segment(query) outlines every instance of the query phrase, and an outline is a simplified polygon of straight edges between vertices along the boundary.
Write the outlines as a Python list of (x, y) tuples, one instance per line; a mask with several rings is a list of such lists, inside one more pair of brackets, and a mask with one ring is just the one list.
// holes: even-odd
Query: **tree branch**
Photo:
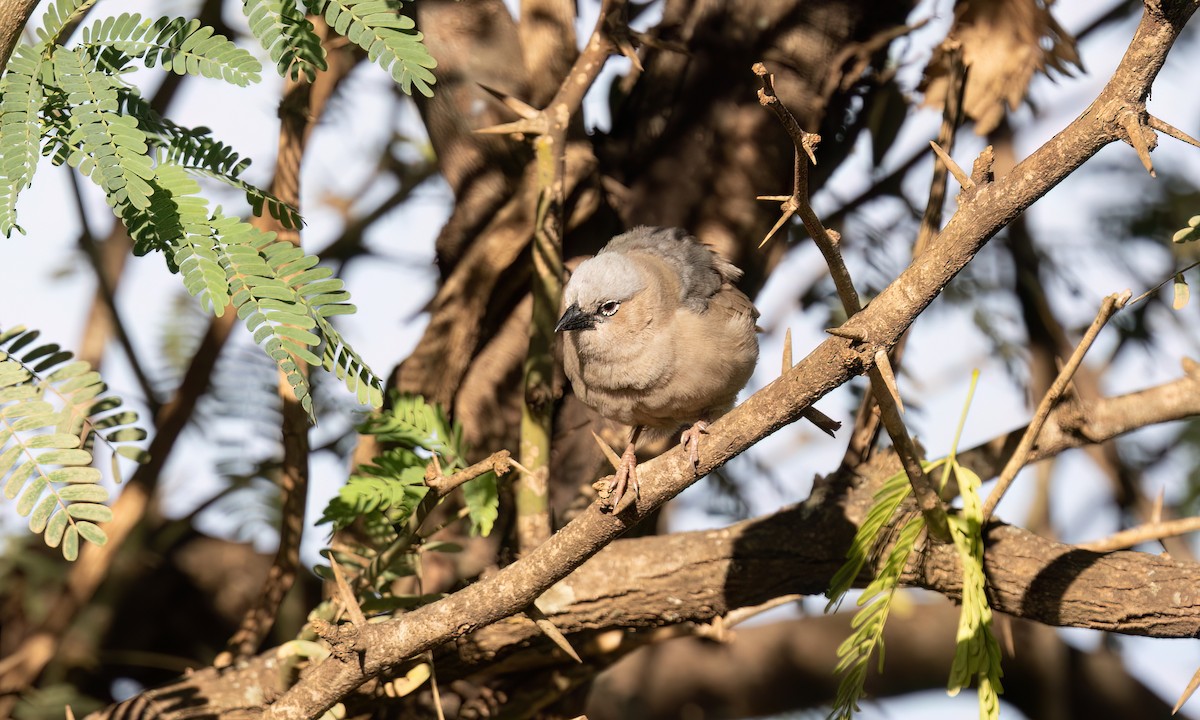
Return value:
[(39, 0), (0, 0), (0, 72), (6, 69), (10, 57), (20, 38), (21, 33), (36, 7)]

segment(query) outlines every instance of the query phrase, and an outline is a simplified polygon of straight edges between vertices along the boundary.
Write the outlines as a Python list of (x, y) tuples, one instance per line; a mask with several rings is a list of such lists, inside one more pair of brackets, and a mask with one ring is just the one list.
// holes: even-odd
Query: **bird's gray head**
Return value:
[(646, 287), (646, 279), (627, 255), (616, 253), (603, 253), (581, 263), (570, 279), (564, 291), (564, 297), (567, 308), (556, 327), (556, 332), (571, 330), (591, 330), (615, 317), (620, 311), (622, 303), (626, 303)]

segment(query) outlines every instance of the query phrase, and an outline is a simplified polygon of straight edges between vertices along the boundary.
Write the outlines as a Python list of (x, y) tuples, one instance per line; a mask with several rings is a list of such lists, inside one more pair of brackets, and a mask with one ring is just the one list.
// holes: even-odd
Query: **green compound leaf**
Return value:
[[(313, 411), (308, 383), (296, 365), (294, 358), (332, 370), (360, 400), (375, 406), (382, 405), (382, 382), (326, 319), (324, 309), (342, 305), (349, 296), (342, 288), (341, 280), (328, 278), (333, 273), (326, 268), (315, 268), (316, 259), (289, 243), (276, 240), (274, 233), (263, 232), (239, 220), (221, 217), (218, 209), (211, 222), (219, 242), (218, 258), (228, 281), (231, 301), (247, 328), (288, 379), (301, 405), (312, 417)], [(320, 345), (324, 345), (323, 356), (317, 356), (314, 351)]]
[(473, 536), (481, 536), (485, 537), (489, 535), (498, 516), (498, 508), (499, 504), (497, 479), (495, 473), (489, 472), (468, 482), (463, 485), (463, 494), (471, 527), (470, 531)]
[(84, 51), (60, 49), (55, 55), (54, 67), (55, 77), (70, 103), (70, 134), (68, 142), (72, 149), (66, 161), (104, 190), (108, 204), (115, 209), (128, 205), (138, 210), (148, 209), (153, 190), (147, 181), (154, 177), (154, 170), (148, 157), (146, 139), (133, 118), (118, 114), (117, 84), (114, 78), (96, 69)]
[(104, 395), (106, 388), (98, 373), (56, 345), (36, 343), (40, 333), (17, 327), (0, 333), (0, 479), (6, 499), (14, 500), (17, 513), (28, 518), (30, 531), (41, 534), (49, 547), (61, 546), (65, 558), (72, 561), (78, 554), (80, 539), (102, 545), (107, 538), (98, 524), (112, 520), (112, 512), (105, 504), (109, 492), (100, 484), (102, 474), (91, 466), (96, 438), (117, 452), (145, 458), (145, 451), (125, 443), (144, 440), (146, 432), (131, 425), (137, 422), (136, 412), (121, 409), (121, 399)]
[(999, 717), (999, 694), (1003, 692), (1000, 648), (992, 632), (992, 611), (985, 591), (986, 579), (983, 567), (982, 508), (978, 493), (980, 478), (971, 470), (954, 461), (953, 468), (963, 500), (963, 508), (960, 514), (949, 516), (951, 534), (963, 568), (962, 605), (956, 640), (956, 650), (948, 685), (948, 693), (953, 696), (973, 681), (977, 681), (981, 720), (994, 720)]
[(261, 63), (251, 54), (197, 19), (174, 18), (144, 19), (137, 13), (124, 13), (119, 16), (104, 19), (83, 29), (79, 46), (97, 53), (102, 49), (109, 48), (129, 57), (142, 59), (147, 67), (159, 65), (179, 75), (187, 74), (222, 80), (243, 87), (261, 80)]
[(367, 52), (369, 60), (378, 64), (391, 75), (405, 93), (411, 95), (414, 87), (424, 96), (431, 97), (435, 78), (430, 70), (436, 66), (436, 62), (422, 43), (422, 34), (415, 30), (415, 24), (411, 18), (398, 14), (400, 2), (384, 0), (304, 0), (312, 14), (322, 15), (334, 31), (344, 36)]
[(296, 81), (302, 76), (309, 82), (313, 82), (318, 71), (327, 70), (326, 53), (312, 25), (299, 10), (294, 0), (243, 0), (243, 10), (248, 19), (251, 31), (268, 52), (280, 75)]
[[(859, 709), (857, 702), (863, 697), (869, 660), (878, 649), (881, 668), (883, 660), (883, 631), (905, 566), (915, 547), (916, 541), (924, 527), (923, 517), (914, 511), (903, 523), (893, 545), (877, 575), (864, 591), (858, 602), (859, 607), (852, 624), (854, 630), (838, 649), (838, 663), (835, 671), (842, 675), (829, 718), (840, 720), (849, 720)], [(902, 470), (899, 474), (907, 487), (907, 478)], [(885, 495), (882, 489), (876, 498)], [(851, 565), (852, 558), (843, 569)], [(885, 488), (893, 482), (890, 478)], [(882, 503), (878, 500), (874, 509)]]
[(389, 452), (374, 459), (373, 464), (359, 466), (358, 473), (350, 477), (346, 485), (339, 489), (338, 495), (330, 502), (318, 524), (333, 523), (335, 531), (343, 529), (364, 515), (375, 513), (384, 513), (391, 524), (400, 525), (408, 520), (427, 493), (429, 488), (424, 484), (424, 466), (405, 465), (406, 458), (397, 453)]
[(24, 232), (16, 223), (16, 205), (19, 193), (31, 183), (38, 162), (41, 131), (39, 116), (44, 94), (41, 78), (44, 57), (36, 48), (22, 44), (14, 52), (0, 84), (0, 176), (0, 231), (8, 238), (14, 229)]

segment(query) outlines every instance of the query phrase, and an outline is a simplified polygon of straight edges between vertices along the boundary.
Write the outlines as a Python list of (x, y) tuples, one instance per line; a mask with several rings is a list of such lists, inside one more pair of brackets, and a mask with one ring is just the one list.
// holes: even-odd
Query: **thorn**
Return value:
[(876, 352), (874, 357), (876, 366), (879, 370), (888, 391), (900, 412), (903, 414), (905, 412), (903, 404), (899, 394), (893, 370), (886, 350), (881, 349)]
[(334, 576), (337, 593), (349, 616), (352, 623), (359, 628), (364, 628), (367, 623), (365, 616), (357, 600), (332, 552), (327, 555)]
[(974, 189), (975, 183), (961, 168), (935, 141), (931, 140), (930, 144), (934, 152), (947, 168), (963, 189)]
[(536, 118), (519, 120), (478, 129), (473, 132), (480, 134), (518, 134), (541, 135), (546, 134), (548, 130), (548, 123), (544, 115), (540, 115)]
[(477, 82), (480, 87), (494, 97), (519, 116), (525, 119), (530, 120), (536, 117), (540, 111), (521, 100), (502, 91), (493, 88), (485, 84)]
[(793, 366), (793, 359), (792, 336), (790, 326), (785, 333), (783, 354), (782, 361), (782, 370), (781, 374), (786, 374)]
[(524, 614), (531, 619), (544, 634), (577, 663), (583, 663), (580, 657), (563, 634), (535, 604), (531, 604), (524, 610)]
[(844, 325), (838, 327), (828, 328), (824, 331), (828, 334), (850, 340), (856, 343), (866, 342), (866, 337), (862, 332), (853, 328), (848, 328)]
[(794, 207), (786, 207), (785, 203), (785, 210), (780, 218), (771, 229), (758, 247), (761, 249), (792, 216), (795, 210)]
[[(1152, 144), (1147, 140), (1143, 127), (1137, 115), (1132, 112), (1125, 112), (1121, 119), (1121, 123), (1126, 133), (1127, 139), (1135, 150), (1144, 167), (1152, 177), (1156, 177), (1151, 158), (1150, 153), (1153, 148)], [(1154, 138), (1152, 132), (1150, 137)], [(1155, 139), (1153, 144), (1157, 144)]]
[(1161, 487), (1159, 491), (1150, 515), (1150, 524), (1161, 524), (1165, 492), (1165, 487)]
[(1160, 131), (1176, 139), (1196, 147), (1200, 147), (1200, 141), (1188, 135), (1177, 128), (1154, 116), (1148, 115), (1147, 125), (1151, 128)]
[(1198, 669), (1189, 682), (1172, 711), (1172, 715), (1177, 714), (1182, 707), (1200, 685), (1200, 669)]
[(756, 199), (762, 201), (770, 201), (785, 202), (793, 199), (793, 196), (769, 196), (765, 195), (763, 196), (756, 196)]
[(801, 129), (802, 139), (802, 147), (812, 166), (817, 166), (817, 161), (815, 157), (815, 149), (822, 139), (820, 135), (815, 133), (810, 133)]
[(831, 437), (836, 437), (835, 433), (842, 426), (841, 422), (832, 419), (814, 407), (810, 407), (801, 412), (801, 416), (807, 420), (820, 430)]
[(616, 39), (615, 42), (620, 53), (630, 61), (633, 67), (639, 74), (645, 72), (635, 49), (630, 42), (628, 36), (623, 34)]
[(621, 460), (609, 444), (604, 441), (598, 434), (592, 431), (592, 435), (606, 457), (615, 470), (619, 470), (621, 465)]
[(505, 458), (507, 463), (528, 477), (532, 477), (533, 473), (512, 457)]

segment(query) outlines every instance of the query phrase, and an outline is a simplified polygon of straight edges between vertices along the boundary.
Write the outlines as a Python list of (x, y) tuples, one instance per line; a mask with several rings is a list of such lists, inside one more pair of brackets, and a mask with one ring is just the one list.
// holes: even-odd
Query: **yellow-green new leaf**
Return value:
[(68, 516), (64, 513), (58, 513), (52, 515), (43, 533), (43, 538), (48, 547), (57, 547), (62, 541), (65, 531), (68, 526)]
[[(111, 509), (107, 506), (95, 503), (80, 502), (72, 504), (67, 507), (67, 512), (73, 519), (97, 522), (110, 522), (113, 518)], [(87, 539), (87, 534), (81, 530), (81, 534)]]
[[(46, 448), (69, 449), (79, 447), (80, 443), (79, 437), (73, 434), (57, 433), (29, 437), (25, 444), (28, 448)], [(84, 462), (90, 462), (90, 456)], [(45, 461), (48, 462), (60, 462), (58, 461)]]
[(1181, 310), (1187, 305), (1190, 299), (1190, 291), (1187, 283), (1182, 273), (1176, 273), (1173, 286), (1174, 291), (1172, 307), (1176, 310)]
[(30, 515), (28, 524), (31, 531), (36, 534), (43, 533), (51, 516), (59, 504), (59, 499), (53, 495), (49, 495), (41, 499), (37, 504), (33, 511)]
[(56, 483), (98, 483), (101, 479), (101, 475), (99, 471), (91, 467), (65, 467), (51, 471), (48, 476), (49, 480)]
[(107, 541), (106, 533), (99, 527), (92, 522), (84, 521), (80, 521), (75, 525), (79, 533), (85, 540), (99, 546), (103, 546)]
[(101, 503), (107, 501), (109, 497), (107, 489), (100, 485), (84, 484), (77, 485), (69, 485), (58, 490), (58, 496), (61, 500), (69, 502), (78, 502)]
[(62, 550), (64, 558), (69, 562), (73, 562), (78, 558), (79, 546), (79, 531), (75, 525), (70, 525), (66, 527), (62, 543)]

